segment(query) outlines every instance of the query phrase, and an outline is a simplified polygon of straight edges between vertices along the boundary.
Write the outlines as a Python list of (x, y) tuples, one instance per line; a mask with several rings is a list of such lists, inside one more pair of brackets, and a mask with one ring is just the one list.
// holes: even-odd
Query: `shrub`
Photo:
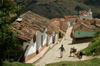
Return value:
[(62, 38), (62, 35), (60, 31), (59, 34), (59, 38)]

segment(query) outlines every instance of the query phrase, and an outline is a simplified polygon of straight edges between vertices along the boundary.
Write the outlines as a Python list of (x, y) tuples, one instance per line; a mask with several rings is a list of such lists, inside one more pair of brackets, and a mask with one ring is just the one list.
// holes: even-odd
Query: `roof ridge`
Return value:
[(81, 24), (87, 27), (87, 28), (91, 28), (89, 27), (85, 24), (82, 22)]

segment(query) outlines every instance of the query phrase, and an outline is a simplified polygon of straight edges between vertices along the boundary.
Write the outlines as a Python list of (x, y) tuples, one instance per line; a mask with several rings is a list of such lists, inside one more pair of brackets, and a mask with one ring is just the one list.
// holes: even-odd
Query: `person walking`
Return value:
[(55, 35), (53, 38), (53, 45), (55, 42)]
[(63, 51), (65, 51), (64, 47), (63, 46), (62, 44), (60, 48), (59, 47), (60, 51), (60, 55), (61, 57), (60, 58), (64, 57), (63, 56)]

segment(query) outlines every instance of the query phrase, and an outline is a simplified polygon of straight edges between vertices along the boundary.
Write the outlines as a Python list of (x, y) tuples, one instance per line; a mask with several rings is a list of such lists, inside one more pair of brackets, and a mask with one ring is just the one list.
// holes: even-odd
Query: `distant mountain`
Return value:
[(16, 3), (25, 5), (25, 8), (23, 8), (23, 12), (25, 12), (29, 10), (31, 10), (33, 12), (45, 17), (49, 18), (53, 18), (58, 17), (56, 18), (64, 17), (64, 15), (71, 15), (78, 14), (79, 9), (80, 10), (84, 10), (88, 11), (88, 10), (90, 7), (93, 12), (93, 16), (96, 17), (100, 17), (100, 9), (99, 8), (100, 4), (100, 0), (15, 0)]

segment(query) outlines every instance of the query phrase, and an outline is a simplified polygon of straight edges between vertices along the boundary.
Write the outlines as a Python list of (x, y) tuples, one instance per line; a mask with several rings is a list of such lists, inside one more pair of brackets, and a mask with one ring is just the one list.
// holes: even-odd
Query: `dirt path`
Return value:
[[(56, 45), (46, 53), (44, 57), (42, 58), (36, 63), (33, 65), (39, 66), (43, 66), (49, 63), (51, 63), (63, 61), (78, 61), (87, 59), (86, 55), (85, 57), (84, 55), (82, 59), (79, 59), (75, 57), (70, 57), (69, 54), (70, 56), (69, 52), (71, 47), (73, 47), (77, 48), (78, 51), (82, 49), (87, 47), (89, 43), (83, 43), (75, 44), (71, 44), (72, 40), (70, 36), (70, 35), (72, 28), (71, 26), (70, 29), (69, 27), (63, 41), (61, 41), (63, 42)], [(63, 57), (62, 58), (58, 58), (60, 57), (60, 50), (57, 49), (61, 46), (62, 43), (66, 51), (63, 53)], [(88, 57), (88, 59), (89, 59), (89, 58)]]

